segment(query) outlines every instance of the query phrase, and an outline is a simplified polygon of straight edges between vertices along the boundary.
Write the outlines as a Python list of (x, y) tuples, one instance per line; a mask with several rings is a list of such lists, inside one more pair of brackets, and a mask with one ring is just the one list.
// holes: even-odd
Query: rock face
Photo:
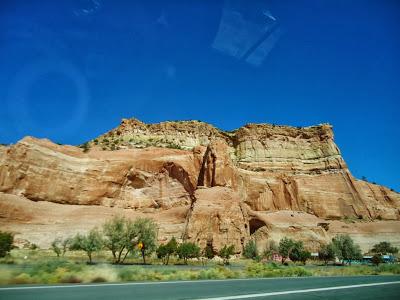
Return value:
[[(43, 201), (79, 210), (87, 206), (93, 211), (101, 211), (93, 224), (100, 224), (118, 211), (122, 211), (132, 217), (143, 214), (153, 217), (160, 224), (160, 240), (173, 236), (197, 242), (202, 246), (209, 242), (217, 250), (227, 244), (234, 244), (237, 252), (241, 251), (244, 244), (251, 238), (258, 241), (277, 240), (286, 235), (304, 240), (310, 249), (314, 249), (340, 231), (330, 228), (329, 223), (345, 225), (349, 222), (356, 222), (354, 228), (367, 228), (363, 236), (368, 238), (363, 247), (369, 247), (373, 240), (375, 227), (370, 224), (390, 224), (378, 228), (385, 228), (394, 243), (400, 243), (400, 195), (384, 187), (356, 179), (352, 176), (335, 143), (331, 126), (326, 124), (303, 128), (262, 124), (250, 124), (231, 132), (224, 132), (208, 124), (196, 121), (166, 122), (155, 124), (146, 124), (134, 119), (124, 119), (120, 126), (83, 145), (84, 150), (73, 146), (60, 146), (49, 141), (28, 137), (9, 147), (0, 147), (0, 204), (4, 214), (0, 216), (0, 226), (9, 228), (18, 234), (46, 246), (48, 243), (26, 234), (27, 226), (21, 228), (17, 210), (30, 221), (30, 227), (35, 225), (37, 208), (43, 206)], [(79, 227), (79, 222), (73, 227), (77, 230), (88, 230), (90, 226)], [(57, 221), (67, 228), (69, 223), (67, 219)], [(36, 209), (25, 209), (26, 202)]]

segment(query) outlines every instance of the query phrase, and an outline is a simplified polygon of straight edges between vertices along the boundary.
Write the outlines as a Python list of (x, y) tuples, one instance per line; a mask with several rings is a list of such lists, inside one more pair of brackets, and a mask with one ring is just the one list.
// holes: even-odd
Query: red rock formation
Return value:
[[(327, 224), (333, 220), (357, 221), (359, 226), (380, 220), (391, 220), (391, 228), (398, 228), (399, 221), (400, 195), (384, 187), (353, 178), (333, 140), (332, 126), (326, 124), (303, 128), (262, 124), (250, 124), (231, 132), (225, 132), (199, 121), (169, 122), (148, 125), (134, 119), (124, 119), (120, 126), (88, 143), (90, 150), (86, 153), (77, 147), (57, 145), (49, 141), (27, 137), (15, 145), (0, 148), (0, 207), (8, 212), (0, 221), (0, 227), (20, 228), (17, 211), (35, 224), (37, 209), (28, 210), (18, 206), (30, 200), (41, 202), (28, 204), (33, 207), (43, 206), (42, 201), (62, 204), (65, 209), (79, 205), (90, 205), (91, 210), (100, 212), (96, 224), (101, 223), (117, 210), (128, 211), (132, 217), (142, 214), (153, 216), (162, 227), (160, 237), (164, 239), (171, 236), (195, 241), (204, 246), (206, 242), (212, 243), (216, 250), (228, 243), (234, 245), (239, 253), (243, 244), (250, 238), (256, 238), (260, 241), (279, 238), (285, 235), (302, 238), (312, 248), (337, 233), (317, 224)], [(295, 224), (280, 221), (288, 217), (284, 214), (297, 215)], [(400, 244), (399, 234), (393, 234), (391, 239)], [(22, 236), (28, 236), (25, 231), (27, 227), (18, 232)], [(62, 220), (64, 226), (69, 226), (69, 220)], [(167, 216), (172, 215), (176, 217), (176, 222)]]

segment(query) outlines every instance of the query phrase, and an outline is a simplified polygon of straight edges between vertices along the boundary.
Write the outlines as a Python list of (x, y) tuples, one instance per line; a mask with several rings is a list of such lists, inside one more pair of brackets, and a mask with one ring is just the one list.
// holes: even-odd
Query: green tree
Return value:
[(329, 261), (334, 260), (335, 258), (335, 254), (336, 250), (333, 244), (332, 243), (328, 243), (330, 244), (322, 245), (318, 253), (319, 258), (324, 261), (325, 265), (327, 265)]
[(156, 252), (159, 259), (162, 259), (163, 263), (163, 264), (168, 265), (170, 256), (176, 253), (177, 249), (177, 243), (175, 237), (172, 237), (170, 241), (166, 244), (165, 245), (161, 245), (157, 248)]
[(350, 236), (346, 235), (337, 235), (332, 241), (333, 245), (336, 250), (336, 255), (342, 262), (347, 261), (350, 265), (352, 260), (362, 259), (362, 255), (360, 247), (354, 243)]
[(255, 260), (258, 256), (258, 253), (256, 244), (254, 240), (250, 240), (245, 246), (243, 252), (243, 256), (246, 258)]
[(292, 247), (290, 252), (289, 253), (289, 258), (294, 262), (300, 261), (304, 264), (306, 263), (307, 259), (311, 258), (311, 253), (308, 251), (304, 249), (304, 247), (303, 242), (299, 241), (292, 241)]
[(371, 260), (372, 263), (377, 266), (381, 263), (383, 262), (383, 260), (380, 254), (374, 254)]
[(0, 231), (0, 257), (4, 257), (5, 256), (10, 252), (13, 247), (13, 243), (14, 239), (13, 233)]
[(133, 225), (134, 231), (136, 234), (136, 239), (138, 247), (141, 253), (143, 259), (143, 263), (146, 264), (146, 257), (155, 251), (157, 247), (156, 245), (157, 235), (157, 228), (156, 224), (152, 219), (146, 218), (139, 218), (135, 220)]
[(371, 250), (371, 252), (383, 255), (388, 254), (394, 254), (398, 253), (398, 248), (392, 246), (391, 243), (385, 241), (377, 244), (375, 244)]
[(104, 246), (111, 251), (113, 258), (113, 262), (117, 264), (123, 263), (127, 256), (129, 252), (131, 252), (136, 244), (137, 234), (136, 229), (132, 221), (124, 217), (120, 216), (116, 216), (103, 224)]
[(229, 260), (231, 256), (235, 253), (234, 250), (234, 245), (230, 245), (230, 246), (225, 245), (219, 252), (219, 255), (222, 259), (223, 257), (223, 262), (225, 265), (229, 265)]
[(92, 262), (92, 254), (102, 249), (103, 245), (103, 240), (101, 235), (99, 231), (95, 228), (94, 228), (87, 234), (86, 235), (78, 234), (72, 239), (70, 249), (73, 250), (80, 250), (85, 251), (89, 259), (88, 263), (91, 264)]
[(296, 243), (294, 240), (284, 237), (286, 238), (284, 238), (280, 240), (278, 249), (279, 253), (282, 257), (282, 264), (289, 258), (292, 251), (296, 245)]
[(305, 265), (307, 260), (311, 258), (311, 252), (305, 249), (304, 249), (299, 252), (299, 261), (300, 261)]
[(196, 258), (200, 256), (200, 247), (193, 243), (189, 242), (185, 242), (181, 244), (180, 244), (177, 249), (177, 253), (180, 259), (183, 259), (185, 264), (187, 264), (187, 260), (191, 258)]

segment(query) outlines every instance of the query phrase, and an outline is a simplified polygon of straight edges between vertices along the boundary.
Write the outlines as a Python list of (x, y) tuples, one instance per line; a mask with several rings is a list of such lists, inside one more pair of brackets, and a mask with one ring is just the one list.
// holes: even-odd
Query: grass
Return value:
[(381, 264), (378, 266), (363, 265), (343, 266), (319, 266), (311, 268), (310, 269), (314, 276), (345, 276), (368, 275), (400, 275), (400, 264)]
[(308, 270), (303, 267), (297, 266), (283, 266), (273, 263), (267, 263), (269, 264), (261, 263), (250, 263), (246, 269), (246, 273), (247, 277), (262, 277), (260, 278), (269, 277), (296, 277), (313, 276), (312, 272)]
[(254, 262), (250, 260), (236, 260), (229, 266), (222, 266), (215, 262), (208, 262), (205, 266), (199, 261), (191, 261), (189, 265), (173, 265), (180, 260), (172, 259), (171, 265), (165, 266), (158, 260), (154, 258), (150, 259), (151, 265), (139, 265), (140, 259), (136, 257), (130, 257), (127, 265), (114, 265), (110, 263), (110, 256), (108, 252), (102, 252), (95, 256), (96, 265), (86, 265), (86, 258), (83, 253), (77, 251), (69, 252), (67, 256), (58, 258), (51, 251), (43, 250), (13, 250), (10, 256), (0, 259), (0, 284), (44, 284), (67, 283), (114, 282), (139, 281), (193, 280), (216, 279), (247, 278), (282, 277), (325, 276), (383, 275), (396, 274), (400, 275), (400, 264), (382, 264), (378, 266), (359, 265), (347, 266), (331, 266), (309, 265), (303, 266), (293, 265), (285, 266), (275, 263), (268, 263)]
[(41, 283), (45, 284), (64, 283), (79, 283), (104, 282), (149, 281), (182, 280), (213, 279), (240, 278), (244, 275), (239, 271), (235, 271), (221, 266), (201, 269), (189, 268), (182, 268), (171, 266), (157, 266), (150, 268), (139, 266), (126, 265), (120, 266), (108, 264), (90, 265), (75, 263), (61, 259), (52, 259), (47, 261), (39, 262), (28, 265), (0, 265), (0, 284), (30, 284)]

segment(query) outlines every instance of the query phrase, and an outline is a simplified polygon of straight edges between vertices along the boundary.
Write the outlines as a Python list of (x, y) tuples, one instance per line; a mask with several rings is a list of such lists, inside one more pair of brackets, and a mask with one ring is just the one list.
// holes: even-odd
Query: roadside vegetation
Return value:
[(270, 240), (260, 252), (256, 240), (249, 241), (243, 246), (241, 258), (233, 245), (224, 245), (218, 253), (210, 242), (203, 248), (196, 244), (188, 241), (179, 242), (174, 236), (162, 244), (157, 245), (157, 226), (151, 219), (141, 218), (130, 220), (123, 217), (116, 217), (106, 222), (101, 228), (94, 228), (86, 234), (79, 234), (65, 239), (55, 238), (48, 250), (32, 247), (25, 249), (13, 249), (13, 234), (6, 232), (0, 232), (0, 284), (71, 283), (107, 282), (155, 280), (186, 280), (276, 277), (375, 275), (400, 274), (400, 265), (394, 262), (386, 263), (388, 258), (398, 253), (398, 249), (387, 242), (381, 242), (373, 246), (364, 259), (359, 246), (347, 235), (338, 235), (329, 243), (320, 247), (317, 258), (308, 251), (301, 241), (284, 238), (278, 244)]

